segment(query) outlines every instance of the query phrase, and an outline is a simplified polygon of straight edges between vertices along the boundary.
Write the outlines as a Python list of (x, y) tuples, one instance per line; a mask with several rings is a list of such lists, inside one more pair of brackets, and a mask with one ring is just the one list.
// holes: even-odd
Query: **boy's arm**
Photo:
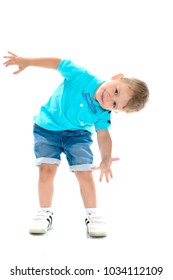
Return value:
[(7, 52), (10, 54), (8, 56), (4, 56), (5, 60), (6, 59), (8, 60), (3, 64), (7, 67), (13, 65), (18, 65), (19, 69), (12, 74), (17, 74), (24, 70), (26, 67), (31, 66), (41, 67), (53, 69), (57, 69), (58, 66), (61, 60), (60, 58), (50, 57), (31, 58), (20, 57), (15, 54), (11, 52)]
[(97, 139), (100, 152), (102, 160), (99, 167), (93, 168), (96, 169), (100, 169), (100, 180), (101, 182), (104, 175), (106, 177), (106, 181), (109, 182), (109, 175), (112, 179), (113, 176), (111, 168), (110, 169), (113, 160), (114, 161), (119, 160), (119, 158), (112, 158), (112, 140), (108, 130), (98, 130), (97, 133)]

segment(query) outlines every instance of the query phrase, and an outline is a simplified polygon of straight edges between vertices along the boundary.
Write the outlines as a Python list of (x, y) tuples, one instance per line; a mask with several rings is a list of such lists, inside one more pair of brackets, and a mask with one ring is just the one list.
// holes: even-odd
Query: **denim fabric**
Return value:
[(83, 130), (67, 131), (69, 130), (63, 131), (50, 131), (40, 127), (34, 123), (34, 130), (33, 128), (34, 138), (34, 150), (36, 158), (36, 165), (38, 166), (42, 164), (42, 163), (55, 164), (59, 165), (61, 161), (61, 153), (65, 154), (71, 171), (86, 171), (90, 170), (93, 166), (93, 154), (90, 147), (93, 141), (92, 140), (91, 133), (87, 131)]

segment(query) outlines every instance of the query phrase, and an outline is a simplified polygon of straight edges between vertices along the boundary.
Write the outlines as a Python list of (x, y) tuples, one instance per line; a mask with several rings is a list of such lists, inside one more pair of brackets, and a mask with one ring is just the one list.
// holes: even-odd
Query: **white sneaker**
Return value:
[(47, 232), (48, 230), (52, 228), (53, 213), (49, 211), (45, 212), (46, 211), (39, 211), (33, 219), (32, 222), (30, 229), (29, 227), (29, 232), (33, 234), (43, 234)]
[(89, 235), (89, 236), (94, 237), (103, 237), (107, 236), (105, 220), (104, 222), (103, 217), (99, 216), (95, 214), (90, 214), (86, 216), (85, 222), (87, 227), (87, 231)]

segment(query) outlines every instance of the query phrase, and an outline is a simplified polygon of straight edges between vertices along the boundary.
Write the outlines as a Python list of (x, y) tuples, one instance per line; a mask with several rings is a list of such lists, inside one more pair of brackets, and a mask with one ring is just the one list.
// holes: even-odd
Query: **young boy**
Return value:
[[(52, 226), (52, 221), (53, 213), (51, 208), (54, 185), (54, 180), (56, 172), (61, 160), (61, 153), (65, 153), (70, 169), (75, 175), (79, 184), (84, 206), (86, 209), (86, 224), (89, 236), (107, 236), (105, 221), (97, 212), (95, 183), (93, 179), (92, 170), (96, 169), (100, 169), (100, 182), (105, 175), (107, 183), (112, 178), (111, 163), (119, 158), (112, 158), (112, 144), (111, 137), (108, 130), (111, 123), (111, 111), (116, 111), (133, 112), (141, 110), (145, 105), (148, 100), (149, 93), (147, 85), (141, 80), (125, 78), (122, 74), (114, 75), (111, 80), (107, 82), (100, 79), (92, 75), (85, 69), (76, 65), (71, 60), (56, 58), (26, 58), (17, 56), (9, 51), (9, 55), (5, 56), (6, 62), (4, 62), (4, 66), (17, 65), (19, 69), (13, 73), (18, 74), (26, 68), (32, 66), (43, 67), (58, 70), (65, 79), (57, 88), (46, 104), (41, 107), (39, 114), (34, 117), (34, 148), (36, 159), (36, 164), (39, 168), (39, 175), (38, 186), (40, 209), (33, 221), (29, 231), (31, 233), (46, 233)], [(92, 143), (93, 125), (97, 134), (98, 144), (102, 160), (99, 167), (93, 168), (93, 155), (90, 147)]]

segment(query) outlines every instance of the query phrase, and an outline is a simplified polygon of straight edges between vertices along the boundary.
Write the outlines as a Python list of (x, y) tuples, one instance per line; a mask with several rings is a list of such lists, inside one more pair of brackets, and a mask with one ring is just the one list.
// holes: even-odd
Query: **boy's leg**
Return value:
[(51, 210), (52, 201), (54, 188), (54, 180), (56, 173), (57, 169), (57, 165), (53, 164), (41, 164), (39, 167), (39, 171), (38, 190), (40, 207), (40, 211), (37, 213), (32, 222), (29, 232), (32, 233), (38, 234), (45, 233), (52, 227), (52, 224), (53, 214)]
[(96, 208), (96, 192), (95, 185), (92, 173), (92, 171), (75, 171), (75, 174), (79, 183), (80, 189), (81, 194), (85, 208)]
[(51, 209), (54, 187), (54, 179), (56, 174), (57, 168), (61, 160), (60, 156), (62, 152), (61, 142), (62, 136), (62, 132), (56, 131), (50, 131), (45, 129), (41, 127), (34, 123), (33, 129), (34, 139), (34, 151), (36, 159), (36, 166), (38, 166), (39, 170), (38, 188), (38, 192), (40, 208), (37, 214), (33, 220), (32, 224), (30, 228), (30, 233), (44, 233), (52, 227), (52, 220), (53, 214)]
[[(85, 220), (87, 228), (88, 234), (93, 237), (102, 237), (107, 236), (105, 223), (103, 219), (96, 211), (97, 204), (96, 199), (96, 190), (94, 181), (92, 173), (92, 171), (75, 171), (75, 174), (78, 180), (80, 186), (80, 190), (84, 205), (86, 209), (86, 218)], [(93, 211), (94, 209), (94, 213), (93, 215)]]
[(57, 169), (57, 165), (53, 164), (41, 164), (39, 167), (39, 171), (38, 190), (40, 207), (43, 208), (50, 208), (52, 204), (53, 193), (54, 189), (54, 180), (56, 173)]

